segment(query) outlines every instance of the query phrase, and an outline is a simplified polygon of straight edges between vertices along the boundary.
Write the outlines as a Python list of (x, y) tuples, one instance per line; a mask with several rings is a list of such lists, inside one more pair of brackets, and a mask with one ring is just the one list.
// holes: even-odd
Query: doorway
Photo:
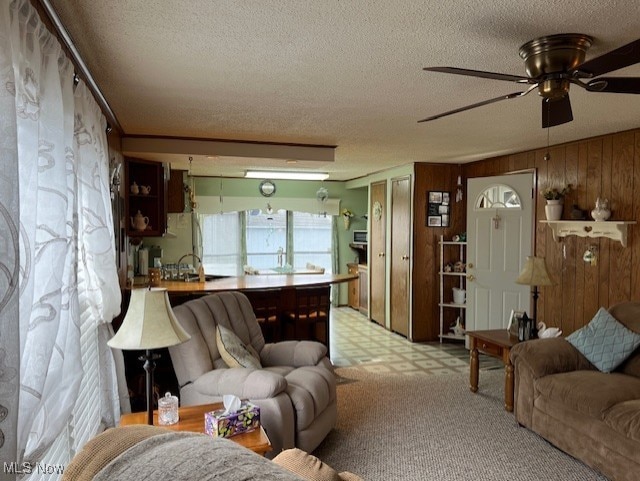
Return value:
[(502, 329), (507, 327), (511, 310), (529, 310), (530, 287), (516, 284), (515, 282), (527, 257), (532, 254), (534, 213), (533, 209), (534, 173), (528, 173), (468, 179), (467, 224), (468, 259), (467, 268), (467, 313), (466, 330)]

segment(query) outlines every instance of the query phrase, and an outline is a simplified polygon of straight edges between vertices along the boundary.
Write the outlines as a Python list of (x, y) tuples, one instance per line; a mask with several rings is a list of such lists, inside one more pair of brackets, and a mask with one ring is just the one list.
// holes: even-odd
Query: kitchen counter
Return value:
[(162, 281), (159, 287), (165, 287), (169, 293), (203, 293), (236, 290), (244, 291), (249, 290), (258, 290), (282, 288), (283, 289), (307, 286), (320, 286), (345, 282), (359, 278), (357, 274), (275, 274), (271, 275), (250, 275), (238, 277), (231, 277), (218, 279), (202, 283), (194, 282)]

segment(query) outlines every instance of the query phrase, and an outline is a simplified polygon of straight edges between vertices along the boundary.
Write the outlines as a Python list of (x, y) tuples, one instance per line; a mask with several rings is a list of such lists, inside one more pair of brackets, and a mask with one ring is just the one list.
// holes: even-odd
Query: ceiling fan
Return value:
[(524, 96), (536, 89), (542, 98), (542, 127), (545, 128), (559, 125), (573, 120), (569, 94), (569, 88), (572, 83), (590, 92), (621, 93), (640, 94), (640, 77), (596, 77), (640, 62), (640, 39), (600, 56), (585, 62), (585, 55), (593, 41), (592, 37), (582, 34), (558, 34), (538, 38), (530, 41), (520, 47), (519, 54), (524, 59), (527, 76), (522, 76), (450, 67), (428, 67), (423, 70), (506, 81), (529, 85), (527, 89), (480, 102), (422, 119), (418, 122), (425, 122), (492, 103)]

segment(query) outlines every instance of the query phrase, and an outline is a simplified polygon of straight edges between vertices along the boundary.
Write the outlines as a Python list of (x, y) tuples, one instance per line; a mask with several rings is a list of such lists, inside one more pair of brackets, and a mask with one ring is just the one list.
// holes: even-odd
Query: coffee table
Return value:
[[(215, 403), (211, 404), (179, 407), (179, 419), (178, 423), (171, 425), (166, 425), (160, 426), (171, 430), (204, 433), (204, 414), (208, 412), (223, 408), (223, 403)], [(272, 449), (270, 441), (262, 426), (250, 432), (235, 435), (227, 438), (263, 456)], [(122, 415), (120, 421), (120, 426), (139, 424), (146, 424), (147, 418), (147, 411), (142, 412), (132, 413)], [(153, 414), (154, 425), (159, 426), (158, 421), (158, 412), (156, 409)]]
[(514, 369), (510, 359), (510, 351), (513, 346), (519, 342), (517, 337), (511, 336), (509, 332), (505, 329), (499, 329), (496, 330), (467, 331), (470, 341), (470, 390), (475, 393), (478, 391), (479, 369), (479, 361), (478, 356), (479, 352), (501, 359), (505, 366), (505, 409), (510, 412), (513, 412), (514, 394)]

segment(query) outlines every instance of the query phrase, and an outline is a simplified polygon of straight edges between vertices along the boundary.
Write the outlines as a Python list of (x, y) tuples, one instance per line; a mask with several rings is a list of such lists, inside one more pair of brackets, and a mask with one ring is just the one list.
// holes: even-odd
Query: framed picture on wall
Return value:
[(450, 199), (450, 193), (445, 191), (427, 191), (426, 221), (425, 224), (428, 227), (448, 227), (450, 224), (450, 207), (449, 203)]
[(441, 216), (437, 215), (439, 216), (428, 216), (427, 225), (427, 226), (432, 227), (441, 227), (442, 225), (442, 221)]

